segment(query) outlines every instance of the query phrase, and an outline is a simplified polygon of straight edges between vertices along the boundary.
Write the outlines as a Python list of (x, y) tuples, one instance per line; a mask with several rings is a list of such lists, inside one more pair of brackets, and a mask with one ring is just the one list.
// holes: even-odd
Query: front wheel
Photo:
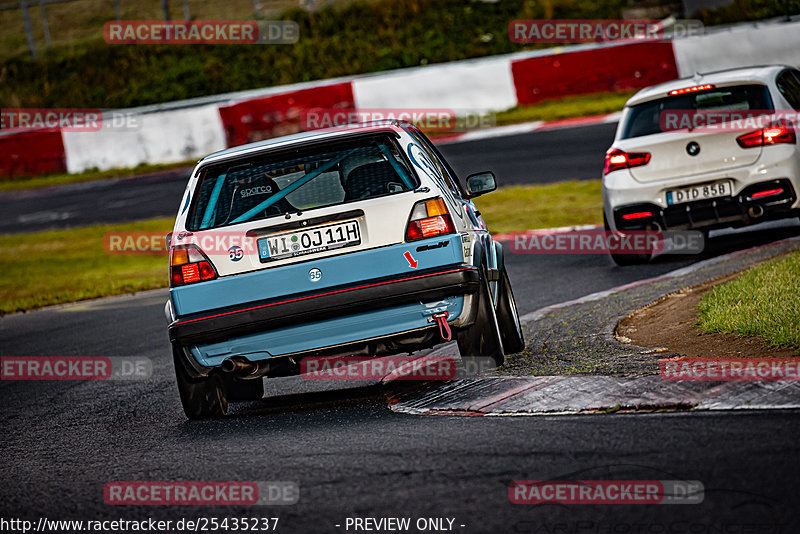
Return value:
[(503, 348), (506, 354), (513, 354), (521, 352), (525, 347), (525, 343), (514, 297), (511, 286), (505, 266), (504, 266), (500, 272), (498, 284), (498, 299), (496, 312), (500, 330)]
[(206, 377), (193, 377), (189, 375), (179, 353), (179, 349), (173, 346), (173, 359), (179, 393), (184, 412), (189, 419), (205, 419), (222, 417), (226, 415), (228, 406), (225, 384), (217, 372), (212, 372)]
[(497, 366), (501, 366), (504, 362), (504, 352), (501, 334), (489, 287), (485, 276), (482, 271), (479, 289), (473, 298), (478, 300), (474, 304), (477, 308), (475, 322), (470, 326), (457, 333), (457, 342), (462, 358), (479, 357), (488, 357), (493, 358)]

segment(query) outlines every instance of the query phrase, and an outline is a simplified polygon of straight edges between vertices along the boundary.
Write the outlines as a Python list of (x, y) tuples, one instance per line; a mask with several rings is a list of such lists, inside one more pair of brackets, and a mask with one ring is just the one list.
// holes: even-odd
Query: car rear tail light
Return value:
[(455, 233), (455, 228), (450, 214), (442, 198), (437, 198), (429, 200), (423, 201), (417, 203), (412, 210), (406, 233), (406, 241), (413, 241), (445, 234)]
[(782, 188), (777, 188), (775, 189), (765, 190), (752, 194), (750, 198), (754, 199), (777, 195), (783, 193), (784, 189)]
[(796, 143), (796, 134), (794, 128), (790, 125), (782, 121), (778, 121), (764, 128), (737, 137), (737, 143), (743, 148), (750, 148), (768, 145), (787, 143), (792, 144)]
[(170, 249), (170, 287), (174, 287), (202, 281), (211, 280), (217, 278), (217, 274), (213, 266), (210, 261), (197, 246), (193, 244), (187, 245), (178, 245)]
[(696, 92), (701, 91), (709, 90), (714, 88), (714, 84), (705, 84), (703, 85), (693, 86), (670, 91), (668, 95), (677, 95)]
[(630, 168), (649, 164), (651, 154), (646, 152), (636, 153), (627, 153), (619, 149), (612, 148), (607, 151), (605, 159), (604, 174), (626, 168)]
[(640, 212), (630, 213), (622, 215), (623, 220), (630, 220), (644, 218), (648, 218), (653, 216), (653, 213), (649, 211)]

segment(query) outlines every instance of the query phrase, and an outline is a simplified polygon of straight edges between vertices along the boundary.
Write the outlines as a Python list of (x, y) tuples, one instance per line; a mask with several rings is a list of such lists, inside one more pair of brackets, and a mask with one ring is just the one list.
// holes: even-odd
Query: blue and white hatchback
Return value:
[(454, 332), (462, 357), (492, 357), (501, 365), (505, 354), (522, 351), (524, 343), (510, 283), (504, 266), (502, 244), (494, 242), (470, 198), (495, 190), (497, 181), (491, 172), (470, 175), (463, 189), (452, 169), (428, 139), (414, 125), (391, 121), (308, 132), (228, 149), (201, 159), (190, 178), (170, 240), (170, 298), (166, 308), (180, 398), (188, 418), (223, 416), (230, 401), (262, 398), (264, 377), (298, 374), (302, 358), (309, 356), (361, 355), (374, 356), (411, 352), (447, 341)]

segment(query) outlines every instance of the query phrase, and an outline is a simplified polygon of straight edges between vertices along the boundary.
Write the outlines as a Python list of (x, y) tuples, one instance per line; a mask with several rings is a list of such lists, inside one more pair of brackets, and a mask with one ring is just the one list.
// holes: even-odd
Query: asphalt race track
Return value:
[[(278, 517), (277, 533), (356, 532), (346, 519), (400, 517), (445, 519), (439, 528), (411, 529), (407, 532), (578, 533), (800, 533), (800, 470), (798, 466), (800, 414), (795, 411), (630, 414), (540, 417), (409, 416), (388, 410), (384, 391), (371, 384), (311, 383), (295, 377), (269, 380), (264, 401), (235, 405), (232, 416), (222, 421), (188, 422), (182, 414), (174, 381), (163, 314), (166, 289), (13, 315), (0, 319), (1, 356), (47, 356), (64, 355), (148, 357), (153, 363), (153, 375), (146, 380), (65, 382), (1, 381), (0, 517), (50, 520), (243, 518)], [(717, 234), (700, 257), (664, 257), (647, 266), (617, 268), (604, 256), (508, 254), (509, 270), (521, 313), (665, 273), (702, 259), (798, 234), (797, 224)], [(531, 182), (571, 178), (596, 178), (613, 125), (553, 131), (447, 147), (445, 151), (462, 173), (495, 166), (500, 176), (529, 177)], [(23, 230), (17, 217), (66, 208), (76, 216), (34, 224), (61, 226), (172, 215), (185, 178), (100, 185), (60, 196), (3, 198), (1, 232)], [(111, 481), (291, 481), (300, 487), (299, 503), (285, 506), (136, 506), (111, 506), (104, 503), (103, 486)], [(704, 486), (703, 503), (664, 505), (512, 505), (508, 489), (513, 480), (699, 480)], [(98, 209), (97, 199), (108, 197), (130, 202)], [(539, 164), (535, 150), (552, 151), (554, 158)], [(575, 153), (565, 153), (563, 146), (575, 146)]]
[(537, 131), (530, 133), (441, 145), (440, 150), (460, 177), (484, 170), (495, 171), (500, 185), (519, 185), (569, 180), (600, 179), (602, 172), (605, 152), (612, 144), (618, 123), (614, 122)]

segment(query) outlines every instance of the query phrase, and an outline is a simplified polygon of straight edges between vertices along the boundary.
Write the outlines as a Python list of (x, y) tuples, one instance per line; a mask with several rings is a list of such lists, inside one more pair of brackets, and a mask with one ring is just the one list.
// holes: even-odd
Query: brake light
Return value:
[(702, 91), (714, 88), (714, 84), (706, 84), (679, 89), (673, 90), (668, 93), (670, 95), (677, 95)]
[(648, 218), (653, 216), (652, 212), (648, 211), (643, 212), (630, 213), (622, 215), (623, 220), (628, 220), (644, 218)]
[(170, 249), (170, 287), (174, 287), (197, 282), (215, 279), (218, 275), (210, 261), (197, 246), (193, 244), (187, 245), (176, 245)]
[(406, 241), (412, 241), (436, 236), (446, 234), (455, 233), (455, 228), (450, 214), (442, 197), (429, 200), (423, 201), (417, 203), (412, 210), (406, 232)]
[(646, 152), (636, 153), (627, 153), (619, 149), (612, 148), (607, 151), (605, 159), (604, 174), (626, 168), (630, 168), (649, 164), (651, 154)]
[(796, 135), (793, 127), (784, 123), (777, 125), (768, 127), (763, 130), (764, 140), (764, 144), (792, 143), (792, 144), (796, 142)]
[(785, 143), (792, 144), (796, 143), (796, 134), (794, 128), (790, 125), (782, 121), (778, 121), (766, 127), (737, 137), (737, 142), (741, 148), (748, 148)]
[(761, 198), (769, 196), (777, 195), (783, 193), (784, 189), (782, 188), (775, 189), (767, 190), (758, 192), (750, 196), (752, 199)]

